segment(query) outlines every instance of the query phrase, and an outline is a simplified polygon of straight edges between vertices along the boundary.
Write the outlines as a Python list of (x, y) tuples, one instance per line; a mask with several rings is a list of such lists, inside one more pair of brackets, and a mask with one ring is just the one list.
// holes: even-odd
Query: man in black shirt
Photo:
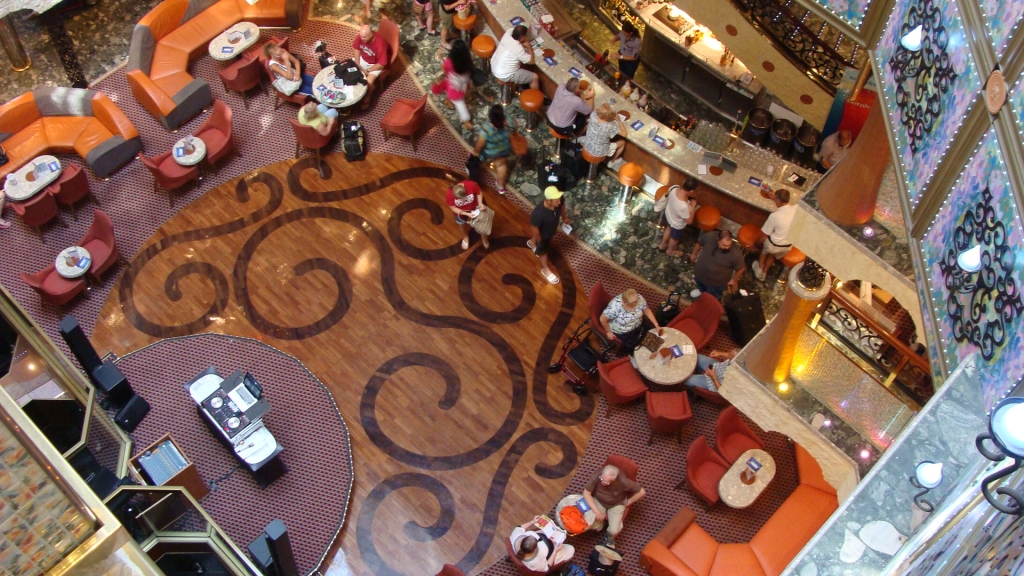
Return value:
[(549, 267), (547, 254), (550, 243), (557, 231), (561, 219), (559, 208), (563, 192), (552, 186), (548, 186), (544, 192), (544, 202), (536, 206), (531, 215), (530, 221), (532, 234), (532, 239), (527, 241), (528, 245), (540, 259), (542, 273), (551, 284), (558, 284), (560, 279)]

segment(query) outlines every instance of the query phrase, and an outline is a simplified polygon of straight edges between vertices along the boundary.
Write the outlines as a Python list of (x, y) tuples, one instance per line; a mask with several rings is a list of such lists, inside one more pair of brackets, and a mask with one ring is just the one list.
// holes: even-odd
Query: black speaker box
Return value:
[(90, 377), (102, 362), (100, 358), (74, 316), (68, 314), (59, 322), (59, 332), (82, 367)]
[(93, 382), (98, 388), (106, 393), (108, 399), (117, 408), (123, 407), (126, 403), (130, 401), (135, 394), (123, 373), (110, 360), (102, 363), (91, 373)]
[(136, 394), (119, 410), (115, 417), (115, 422), (123, 429), (128, 432), (132, 432), (150, 410), (150, 406), (141, 396)]
[(755, 294), (751, 294), (745, 297), (736, 296), (726, 301), (724, 306), (731, 329), (733, 340), (741, 347), (745, 346), (766, 324), (765, 316), (759, 296)]

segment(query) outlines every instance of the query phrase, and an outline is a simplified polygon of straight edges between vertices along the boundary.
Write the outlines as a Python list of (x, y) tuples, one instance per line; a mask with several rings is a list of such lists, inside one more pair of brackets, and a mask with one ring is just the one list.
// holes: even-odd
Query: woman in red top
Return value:
[[(485, 205), (481, 189), (475, 182), (467, 180), (455, 185), (447, 191), (446, 202), (453, 214), (455, 220), (463, 234), (462, 249), (466, 251), (469, 247), (469, 222), (479, 214), (479, 209)], [(482, 244), (485, 249), (489, 248), (489, 236), (484, 235), (482, 239)]]

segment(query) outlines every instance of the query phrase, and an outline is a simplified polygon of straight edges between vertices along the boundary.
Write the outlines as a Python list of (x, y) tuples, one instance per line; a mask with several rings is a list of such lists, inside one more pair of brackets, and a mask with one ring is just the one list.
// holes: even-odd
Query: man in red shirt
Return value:
[(369, 25), (363, 25), (360, 29), (358, 35), (354, 41), (353, 48), (356, 52), (354, 57), (363, 72), (367, 82), (367, 91), (360, 109), (368, 109), (377, 79), (389, 62), (389, 47), (385, 39), (374, 31)]
[[(469, 234), (470, 221), (478, 215), (480, 207), (484, 206), (484, 201), (480, 187), (474, 181), (466, 180), (455, 185), (447, 191), (446, 202), (453, 214), (455, 220), (463, 234), (462, 250), (468, 250), (470, 242)], [(489, 248), (489, 235), (482, 235), (482, 244), (485, 249)]]

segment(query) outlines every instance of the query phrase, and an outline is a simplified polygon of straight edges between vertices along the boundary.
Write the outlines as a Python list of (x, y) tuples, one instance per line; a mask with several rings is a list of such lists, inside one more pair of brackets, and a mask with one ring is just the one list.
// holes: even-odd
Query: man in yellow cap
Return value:
[(541, 260), (541, 271), (550, 284), (558, 284), (560, 280), (556, 274), (550, 270), (547, 256), (549, 245), (558, 229), (561, 218), (559, 212), (559, 207), (562, 201), (563, 192), (552, 186), (548, 186), (544, 191), (544, 202), (536, 206), (531, 215), (530, 223), (531, 225), (532, 239), (527, 241), (528, 245)]

